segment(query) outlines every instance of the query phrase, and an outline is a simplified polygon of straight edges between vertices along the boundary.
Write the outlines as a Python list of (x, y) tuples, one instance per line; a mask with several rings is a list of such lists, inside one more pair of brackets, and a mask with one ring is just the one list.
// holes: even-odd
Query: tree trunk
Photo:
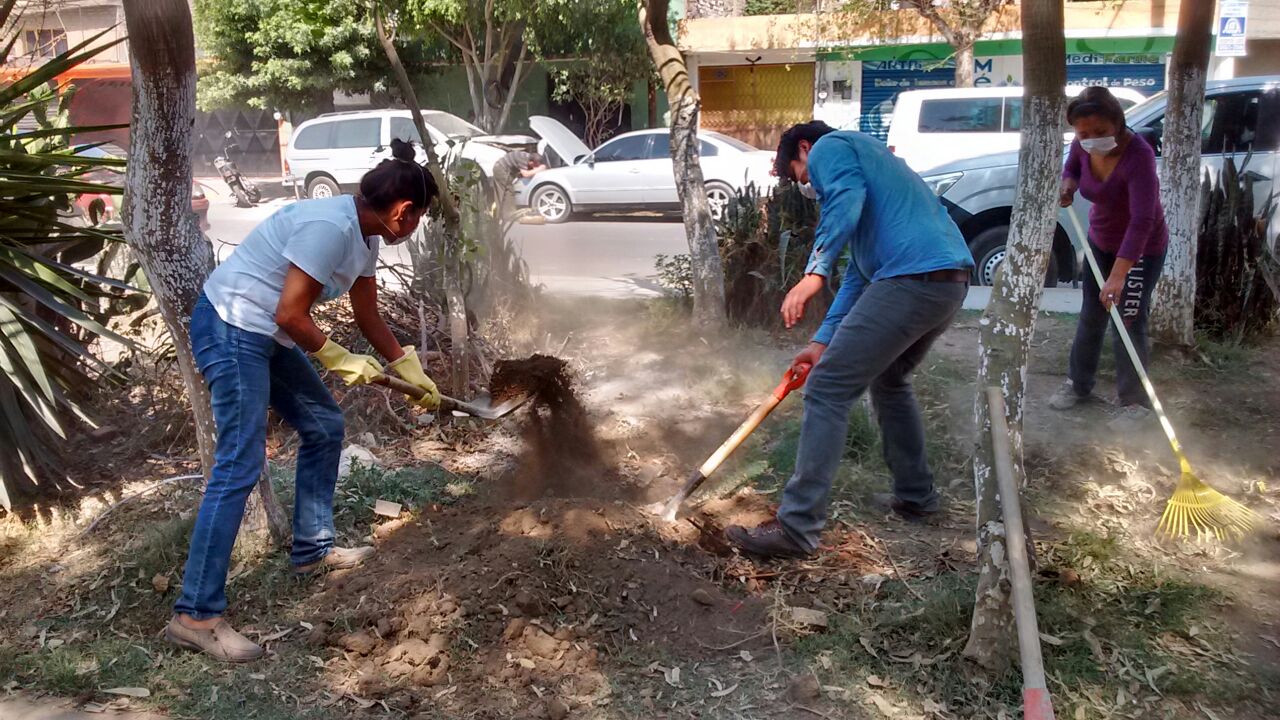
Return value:
[(647, 121), (646, 128), (652, 128), (660, 126), (660, 121), (657, 111), (657, 103), (656, 84), (652, 76), (646, 81), (647, 111)]
[[(210, 242), (202, 235), (191, 207), (191, 167), (196, 81), (193, 28), (189, 5), (182, 0), (125, 0), (124, 6), (132, 67), (132, 114), (130, 158), (126, 173), (123, 218), (126, 238), (146, 274), (161, 316), (172, 338), (179, 368), (192, 408), (203, 472), (207, 478), (214, 464), (215, 427), (208, 390), (194, 362), (189, 335), (189, 316), (215, 261)], [(249, 526), (268, 527), (274, 540), (286, 537), (288, 530), (269, 482), (259, 481), (258, 513), (250, 513)]]
[[(441, 266), (445, 269), (444, 284), (451, 339), (450, 389), (455, 397), (463, 397), (469, 381), (469, 366), (470, 345), (464, 294), (460, 277), (460, 216), (441, 164), (432, 145), (415, 91), (384, 22), (381, 7), (374, 7), (375, 29), (393, 72), (400, 86), (406, 105), (411, 112), (428, 158), (428, 167), (440, 191), (438, 197), (444, 229)], [(482, 92), (481, 104), (488, 108)]]
[(1169, 243), (1163, 274), (1156, 288), (1151, 321), (1152, 334), (1162, 341), (1185, 347), (1194, 345), (1194, 309), (1196, 289), (1196, 251), (1200, 217), (1201, 126), (1215, 4), (1198, 0), (1182, 0), (1179, 12), (1177, 34), (1169, 71), (1168, 106), (1163, 129), (1163, 165), (1161, 181), (1161, 198), (1169, 227)]
[(670, 139), (675, 181), (682, 207), (682, 211), (690, 252), (693, 280), (694, 320), (699, 325), (715, 327), (726, 323), (724, 279), (716, 232), (712, 219), (701, 169), (697, 134), (700, 99), (689, 81), (687, 67), (670, 34), (668, 23), (668, 0), (648, 0), (640, 6), (639, 19), (652, 57), (666, 90), (672, 117)]
[(970, 37), (958, 42), (955, 47), (955, 88), (973, 88), (975, 81), (974, 76), (974, 43), (976, 38)]
[(1022, 425), (1027, 364), (1058, 211), (1056, 199), (1061, 158), (1061, 125), (1065, 110), (1065, 50), (1063, 5), (1055, 0), (1024, 0), (1021, 7), (1027, 73), (1018, 184), (1008, 240), (1009, 253), (993, 284), (990, 302), (981, 320), (979, 343), (980, 362), (974, 413), (976, 432), (973, 460), (976, 491), (979, 577), (971, 630), (964, 654), (986, 668), (1001, 669), (1008, 665), (1017, 646), (1014, 637), (1005, 536), (995, 478), (985, 387), (996, 386), (1003, 389), (1016, 477), (1020, 486), (1025, 483)]

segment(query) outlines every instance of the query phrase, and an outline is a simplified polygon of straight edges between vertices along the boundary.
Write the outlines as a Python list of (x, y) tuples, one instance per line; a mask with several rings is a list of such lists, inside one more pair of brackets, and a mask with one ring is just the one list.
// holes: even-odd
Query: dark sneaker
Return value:
[(1089, 401), (1093, 397), (1090, 395), (1080, 395), (1075, 391), (1074, 383), (1070, 380), (1066, 380), (1054, 393), (1049, 399), (1048, 403), (1051, 408), (1057, 410), (1067, 410)]
[(747, 554), (762, 558), (809, 558), (812, 554), (789, 537), (777, 519), (773, 519), (765, 522), (755, 528), (749, 529), (738, 526), (730, 526), (725, 529), (724, 534), (731, 544)]
[(1108, 422), (1108, 426), (1112, 431), (1120, 433), (1132, 433), (1150, 427), (1155, 416), (1153, 410), (1141, 405), (1125, 405), (1120, 411), (1117, 416)]
[(905, 502), (891, 493), (874, 493), (871, 497), (871, 505), (884, 512), (892, 512), (908, 522), (921, 523), (938, 514), (939, 509), (924, 509), (912, 503)]

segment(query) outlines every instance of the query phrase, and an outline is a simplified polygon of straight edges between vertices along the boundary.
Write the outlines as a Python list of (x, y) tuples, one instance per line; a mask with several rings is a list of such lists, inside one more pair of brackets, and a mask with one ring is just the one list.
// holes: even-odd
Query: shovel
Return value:
[(787, 370), (779, 384), (768, 398), (755, 409), (752, 413), (734, 432), (686, 481), (678, 493), (669, 500), (660, 516), (668, 522), (674, 521), (682, 504), (764, 420), (782, 401), (790, 392), (803, 386), (811, 367), (806, 364)]
[[(528, 393), (522, 393), (506, 400), (497, 406), (493, 406), (491, 398), (485, 394), (470, 402), (461, 401), (442, 395), (438, 411), (446, 413), (459, 413), (487, 420), (496, 420), (514, 411), (524, 405), (532, 396)], [(420, 387), (394, 377), (384, 375), (371, 381), (372, 384), (382, 385), (416, 400), (421, 398), (426, 394)]]

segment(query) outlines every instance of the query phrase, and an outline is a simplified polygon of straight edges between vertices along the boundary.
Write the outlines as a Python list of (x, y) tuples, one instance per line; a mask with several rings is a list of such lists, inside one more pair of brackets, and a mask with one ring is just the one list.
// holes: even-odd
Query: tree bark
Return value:
[[(126, 174), (123, 217), (125, 236), (146, 274), (162, 318), (174, 344), (178, 365), (191, 404), (203, 473), (208, 477), (213, 467), (216, 430), (208, 390), (195, 364), (189, 337), (189, 318), (204, 282), (214, 265), (212, 246), (202, 234), (191, 206), (193, 134), (196, 78), (193, 28), (189, 5), (182, 0), (125, 0), (124, 7), (132, 67), (132, 117), (129, 161)], [(281, 541), (288, 535), (287, 522), (265, 474), (258, 484), (260, 500), (251, 506), (249, 527), (267, 527), (274, 539)]]
[(974, 87), (975, 80), (974, 75), (974, 45), (975, 39), (971, 37), (959, 42), (955, 47), (955, 88), (969, 88)]
[(1163, 166), (1161, 174), (1161, 198), (1168, 222), (1169, 242), (1163, 274), (1156, 288), (1152, 305), (1151, 330), (1156, 339), (1187, 348), (1194, 344), (1194, 317), (1197, 243), (1200, 221), (1201, 127), (1215, 4), (1198, 0), (1183, 0), (1179, 10), (1177, 35), (1169, 70), (1169, 97), (1163, 132)]
[(639, 21), (652, 57), (667, 93), (672, 119), (670, 138), (674, 174), (690, 251), (693, 280), (693, 317), (699, 326), (717, 327), (726, 323), (724, 274), (701, 167), (697, 134), (700, 100), (689, 80), (687, 66), (668, 30), (668, 0), (647, 0), (639, 6)]
[(1019, 157), (1019, 178), (1008, 241), (1009, 252), (993, 284), (990, 302), (980, 322), (979, 350), (980, 360), (974, 411), (976, 433), (973, 460), (977, 508), (979, 578), (970, 635), (963, 654), (990, 669), (1002, 669), (1010, 663), (1015, 649), (1005, 534), (993, 469), (994, 461), (985, 388), (995, 386), (1003, 389), (1015, 471), (1019, 486), (1025, 483), (1022, 425), (1027, 364), (1058, 212), (1057, 191), (1061, 157), (1061, 125), (1066, 106), (1062, 89), (1066, 80), (1063, 5), (1055, 0), (1024, 0), (1021, 7), (1026, 69), (1022, 142)]

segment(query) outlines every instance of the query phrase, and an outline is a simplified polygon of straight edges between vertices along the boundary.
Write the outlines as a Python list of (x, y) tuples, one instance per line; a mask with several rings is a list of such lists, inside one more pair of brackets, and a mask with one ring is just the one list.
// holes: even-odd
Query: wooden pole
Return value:
[(1025, 535), (1018, 488), (1015, 479), (1003, 392), (997, 387), (989, 387), (986, 394), (988, 398), (995, 472), (1006, 533), (1008, 556), (1011, 572), (1012, 602), (1017, 633), (1024, 688), (1024, 720), (1053, 720), (1054, 716), (1045, 678)]

